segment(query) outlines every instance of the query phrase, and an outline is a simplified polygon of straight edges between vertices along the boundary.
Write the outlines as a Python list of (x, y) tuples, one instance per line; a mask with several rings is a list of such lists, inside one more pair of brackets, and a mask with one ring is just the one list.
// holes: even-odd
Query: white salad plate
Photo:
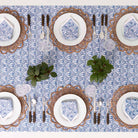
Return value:
[[(79, 44), (84, 38), (86, 34), (87, 28), (86, 24), (83, 18), (77, 14), (73, 13), (66, 13), (64, 14), (59, 17), (58, 18), (55, 22), (54, 27), (54, 34), (57, 40), (61, 43), (65, 45), (72, 46)], [(74, 39), (75, 40), (67, 40), (63, 38), (61, 31), (62, 26), (68, 21), (70, 20), (68, 19), (71, 19), (75, 21), (75, 22), (78, 26), (79, 30), (79, 34), (78, 38)]]
[[(87, 112), (86, 105), (82, 98), (81, 98), (78, 96), (74, 94), (67, 94), (62, 96), (56, 101), (56, 102), (54, 106), (54, 115), (57, 121), (57, 122), (66, 127), (73, 127), (79, 125), (85, 118)], [(62, 113), (61, 107), (62, 105), (62, 101), (66, 101), (64, 100), (76, 100), (78, 104), (78, 112), (77, 117), (76, 117), (71, 121), (70, 121), (63, 116)]]
[(5, 13), (1, 13), (0, 16), (0, 20), (1, 18), (5, 18), (9, 21), (9, 23), (10, 21), (13, 26), (13, 35), (11, 39), (6, 41), (0, 41), (0, 46), (7, 46), (11, 45), (16, 42), (20, 35), (21, 29), (19, 22), (13, 15)]
[(119, 40), (124, 44), (128, 46), (137, 46), (138, 44), (138, 39), (134, 40), (128, 40), (128, 39), (124, 37), (124, 26), (127, 21), (132, 17), (136, 19), (138, 22), (138, 14), (136, 13), (130, 13), (126, 14), (120, 18), (118, 22), (117, 21), (116, 29), (116, 33)]
[(138, 92), (129, 92), (121, 96), (117, 103), (117, 114), (120, 119), (125, 123), (131, 125), (138, 125), (138, 115), (133, 119), (132, 120), (128, 114), (127, 114), (125, 110), (126, 100), (128, 98), (134, 98), (138, 99)]
[(14, 94), (7, 92), (0, 92), (0, 96), (1, 100), (3, 98), (11, 98), (13, 102), (13, 111), (10, 113), (4, 118), (0, 117), (0, 125), (9, 125), (15, 122), (19, 117), (21, 113), (21, 104), (19, 100)]

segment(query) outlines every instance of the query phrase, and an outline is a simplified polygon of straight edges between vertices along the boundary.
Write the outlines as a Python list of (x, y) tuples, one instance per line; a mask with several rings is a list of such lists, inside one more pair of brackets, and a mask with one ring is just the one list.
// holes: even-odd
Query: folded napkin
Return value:
[(4, 118), (13, 110), (13, 102), (11, 98), (4, 98), (0, 99), (0, 115), (3, 119)]
[(62, 31), (61, 29), (62, 33), (62, 37), (66, 40), (74, 40), (78, 38), (79, 34), (79, 27), (78, 26), (73, 19), (69, 19), (62, 27)]
[(2, 18), (0, 21), (0, 40), (2, 41), (6, 41), (11, 39), (13, 35), (13, 26), (6, 18)]
[(125, 112), (129, 115), (131, 119), (134, 119), (138, 114), (138, 99), (134, 98), (130, 98), (126, 99), (126, 105)]
[(132, 17), (128, 20), (127, 21), (124, 26), (124, 34), (125, 38), (132, 40), (138, 39), (138, 21), (133, 17)]
[(78, 113), (78, 105), (76, 100), (65, 100), (67, 101), (62, 101), (62, 114), (70, 121), (72, 121), (74, 118)]

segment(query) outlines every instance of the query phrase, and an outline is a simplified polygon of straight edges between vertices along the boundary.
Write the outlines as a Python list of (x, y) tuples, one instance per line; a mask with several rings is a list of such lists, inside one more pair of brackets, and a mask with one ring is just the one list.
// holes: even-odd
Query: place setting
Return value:
[(17, 11), (9, 9), (10, 8), (5, 7), (5, 8), (0, 10), (0, 31), (1, 29), (0, 34), (0, 50), (1, 54), (5, 54), (9, 52), (9, 53), (13, 53), (18, 49), (22, 48), (23, 46), (23, 42), (28, 39), (27, 33), (28, 27), (25, 23), (25, 21), (24, 17), (19, 15)]
[(10, 129), (11, 127), (15, 127), (19, 126), (20, 122), (24, 120), (26, 116), (27, 108), (28, 110), (27, 98), (24, 94), (24, 96), (21, 96), (21, 94), (18, 90), (18, 88), (16, 89), (11, 85), (7, 85), (3, 86), (0, 86), (0, 108), (1, 106), (0, 111), (0, 128), (2, 128), (6, 130)]
[(80, 9), (76, 9), (72, 7), (70, 8), (66, 8), (61, 10), (52, 18), (52, 22), (50, 26), (50, 37), (54, 46), (58, 47), (59, 50), (64, 51), (68, 53), (72, 53), (74, 52), (78, 53), (79, 52), (83, 49), (87, 48), (88, 43), (91, 41), (92, 41), (92, 31), (93, 33), (92, 26), (92, 22), (89, 18), (89, 16)]
[(118, 44), (116, 45), (120, 51), (124, 52), (124, 51), (129, 55), (133, 53), (136, 54), (138, 53), (137, 51), (138, 49), (138, 15), (137, 8), (130, 7), (126, 9), (121, 9), (120, 12), (115, 14), (113, 19), (112, 19), (108, 22), (110, 22), (108, 29), (108, 30), (110, 33), (110, 38), (116, 42)]
[(138, 85), (133, 85), (129, 84), (131, 85), (122, 86), (116, 91), (114, 92), (111, 102), (111, 112), (115, 120), (116, 121), (118, 122), (120, 126), (125, 127), (129, 129), (131, 129), (138, 128)]

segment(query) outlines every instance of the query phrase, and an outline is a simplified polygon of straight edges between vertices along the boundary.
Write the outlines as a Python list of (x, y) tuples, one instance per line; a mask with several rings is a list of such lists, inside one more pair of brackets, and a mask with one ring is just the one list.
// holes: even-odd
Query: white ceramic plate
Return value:
[(11, 124), (17, 120), (20, 115), (21, 111), (21, 104), (19, 100), (14, 94), (7, 92), (0, 92), (0, 98), (11, 98), (13, 102), (13, 107), (14, 109), (11, 116), (10, 116), (5, 119), (1, 119), (0, 117), (0, 125), (7, 125)]
[[(62, 15), (55, 21), (54, 28), (54, 33), (57, 40), (61, 43), (65, 45), (72, 46), (79, 44), (84, 38), (86, 34), (86, 30), (87, 30), (86, 24), (83, 18), (77, 14), (73, 13), (66, 13)], [(69, 41), (71, 40), (67, 40), (63, 38), (61, 32), (61, 28), (69, 19), (70, 18), (71, 18), (77, 22), (79, 29), (79, 35), (77, 39), (73, 40)]]
[[(82, 98), (81, 98), (78, 96), (74, 94), (67, 94), (65, 95), (60, 97), (56, 102), (54, 106), (54, 115), (57, 121), (62, 125), (66, 127), (73, 127), (79, 125), (85, 118), (87, 110), (86, 109), (86, 105)], [(61, 104), (62, 106), (61, 102), (65, 100), (76, 100), (78, 104), (78, 114), (76, 118), (74, 119), (72, 120), (74, 121), (69, 121), (63, 117), (62, 113), (61, 112)]]
[(12, 29), (14, 29), (13, 34), (13, 35), (12, 39), (11, 39), (7, 41), (0, 41), (0, 46), (7, 46), (11, 45), (16, 42), (20, 35), (21, 29), (20, 25), (18, 21), (15, 17), (11, 15), (6, 13), (2, 13), (1, 15), (0, 13), (0, 18), (6, 18), (8, 20), (12, 23), (14, 28)]
[(124, 25), (129, 18), (133, 16), (137, 21), (138, 19), (138, 14), (136, 13), (129, 13), (125, 15), (120, 18), (116, 26), (116, 33), (119, 40), (124, 44), (128, 46), (137, 46), (138, 44), (138, 39), (134, 40), (129, 40), (125, 38), (123, 33), (124, 31)]
[(120, 98), (117, 103), (117, 113), (120, 119), (125, 123), (131, 125), (138, 125), (138, 115), (132, 120), (129, 116), (125, 111), (125, 103), (127, 98), (138, 98), (138, 92), (129, 92), (127, 93), (120, 97)]

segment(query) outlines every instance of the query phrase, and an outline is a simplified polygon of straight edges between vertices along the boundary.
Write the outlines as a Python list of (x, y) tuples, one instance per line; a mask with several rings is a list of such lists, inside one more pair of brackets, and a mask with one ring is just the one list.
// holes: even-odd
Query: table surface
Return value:
[[(32, 33), (32, 37), (23, 43), (24, 45), (22, 49), (18, 50), (13, 54), (9, 53), (5, 55), (0, 54), (0, 85), (10, 84), (14, 86), (21, 84), (26, 83), (25, 79), (27, 75), (27, 70), (29, 65), (35, 65), (41, 63), (42, 61), (46, 62), (50, 64), (54, 64), (55, 68), (54, 70), (57, 72), (58, 76), (57, 78), (52, 78), (38, 83), (36, 87), (31, 89), (31, 96), (35, 93), (38, 98), (37, 101), (38, 102), (36, 110), (37, 116), (37, 120), (35, 124), (33, 123), (30, 124), (28, 121), (28, 111), (26, 117), (20, 124), (17, 128), (11, 128), (7, 131), (57, 131), (55, 132), (64, 131), (61, 129), (57, 129), (51, 121), (49, 115), (46, 114), (46, 121), (44, 124), (42, 121), (42, 97), (45, 96), (47, 100), (50, 98), (50, 94), (56, 90), (60, 86), (64, 86), (68, 84), (75, 85), (80, 85), (83, 90), (86, 86), (90, 84), (97, 84), (95, 83), (90, 83), (89, 77), (91, 73), (91, 69), (86, 65), (88, 60), (95, 55), (105, 55), (110, 61), (113, 65), (114, 69), (102, 83), (98, 86), (97, 98), (101, 95), (104, 99), (103, 106), (101, 110), (101, 125), (94, 125), (92, 116), (86, 123), (83, 127), (81, 127), (74, 131), (80, 132), (92, 132), (90, 131), (99, 132), (109, 132), (116, 131), (114, 132), (138, 131), (137, 129), (133, 129), (129, 130), (124, 127), (120, 127), (116, 121), (110, 115), (110, 124), (106, 126), (106, 117), (105, 115), (107, 110), (106, 105), (106, 100), (112, 97), (113, 93), (121, 86), (129, 84), (138, 84), (138, 55), (133, 55), (135, 54), (128, 55), (124, 52), (120, 52), (117, 48), (112, 52), (108, 52), (103, 48), (103, 44), (99, 38), (96, 38), (96, 40), (89, 43), (87, 48), (83, 50), (79, 53), (74, 53), (70, 54), (63, 52), (59, 51), (56, 47), (47, 55), (39, 51), (39, 44), (40, 40), (39, 38), (41, 31), (41, 14), (49, 14), (51, 18), (56, 15), (58, 11), (65, 7), (70, 7), (68, 6), (9, 6), (9, 8), (17, 10), (22, 17), (23, 15), (27, 24), (27, 14), (31, 14), (32, 27), (31, 25)], [(109, 14), (109, 20), (113, 17), (115, 13), (120, 11), (122, 8), (126, 8), (129, 6), (72, 6), (75, 8), (80, 8), (87, 13), (92, 20), (92, 15), (95, 13), (97, 22), (96, 23), (96, 30), (97, 34), (100, 33), (101, 23), (100, 25), (101, 14)], [(4, 129), (0, 128), (0, 131), (5, 131)], [(4, 8), (4, 6), (0, 6), (0, 9)], [(74, 130), (68, 130), (73, 132)]]

